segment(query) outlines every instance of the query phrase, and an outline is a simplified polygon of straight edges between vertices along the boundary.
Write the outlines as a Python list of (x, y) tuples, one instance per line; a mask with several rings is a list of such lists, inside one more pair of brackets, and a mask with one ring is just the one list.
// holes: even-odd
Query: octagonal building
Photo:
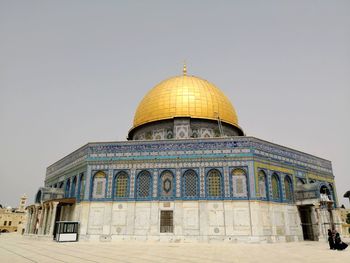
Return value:
[(33, 205), (28, 207), (29, 216), (25, 234), (49, 238), (57, 236), (57, 222), (78, 222), (79, 240), (114, 240), (217, 241), (237, 242), (242, 241), (263, 242), (313, 240), (326, 236), (328, 228), (337, 227), (338, 218), (334, 177), (330, 161), (257, 138), (246, 136), (238, 123), (237, 113), (231, 102), (220, 89), (208, 81), (198, 77), (188, 75), (185, 66), (182, 74), (162, 81), (147, 93), (136, 110), (133, 125), (126, 136), (129, 141), (88, 143), (47, 168), (44, 186), (39, 188)]

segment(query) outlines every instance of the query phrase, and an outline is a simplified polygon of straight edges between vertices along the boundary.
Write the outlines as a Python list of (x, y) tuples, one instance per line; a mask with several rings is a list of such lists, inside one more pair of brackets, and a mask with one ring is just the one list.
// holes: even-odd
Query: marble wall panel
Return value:
[(209, 210), (209, 226), (224, 226), (224, 211), (222, 210)]
[(187, 230), (190, 229), (199, 229), (199, 213), (198, 209), (188, 208), (184, 208), (183, 211), (183, 228)]

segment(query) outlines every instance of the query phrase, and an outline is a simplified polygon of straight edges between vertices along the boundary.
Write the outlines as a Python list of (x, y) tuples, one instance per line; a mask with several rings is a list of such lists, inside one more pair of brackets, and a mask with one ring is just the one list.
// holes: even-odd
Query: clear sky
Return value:
[(138, 104), (147, 91), (164, 79), (181, 73), (183, 59), (187, 61), (189, 74), (197, 75), (212, 82), (222, 89), (232, 102), (237, 111), (240, 125), (248, 135), (253, 136), (325, 158), (332, 161), (340, 204), (350, 204), (342, 196), (346, 190), (350, 190), (349, 156), (350, 142), (350, 1), (246, 1), (184, 1), (0, 1), (0, 204), (17, 206), (19, 197), (24, 193), (28, 194), (30, 204), (38, 187), (43, 185), (46, 167), (81, 146), (92, 141), (104, 141), (125, 140)]

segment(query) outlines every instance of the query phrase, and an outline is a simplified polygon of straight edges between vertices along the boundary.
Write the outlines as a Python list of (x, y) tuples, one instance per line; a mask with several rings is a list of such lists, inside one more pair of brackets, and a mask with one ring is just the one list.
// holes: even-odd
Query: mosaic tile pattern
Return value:
[[(72, 180), (82, 172), (86, 174), (85, 201), (91, 197), (92, 177), (97, 171), (104, 171), (107, 175), (107, 189), (105, 198), (112, 198), (114, 180), (113, 176), (117, 170), (127, 170), (130, 177), (129, 187), (130, 199), (135, 198), (135, 177), (141, 170), (148, 170), (152, 176), (150, 200), (159, 197), (159, 173), (166, 169), (172, 170), (175, 176), (174, 185), (176, 185), (175, 198), (183, 198), (182, 187), (182, 176), (185, 170), (194, 169), (199, 177), (198, 182), (199, 199), (205, 199), (208, 188), (206, 184), (206, 176), (209, 170), (214, 168), (219, 170), (222, 176), (222, 185), (221, 194), (222, 198), (244, 198), (242, 191), (248, 187), (252, 198), (260, 198), (260, 190), (257, 173), (260, 168), (255, 166), (254, 162), (258, 162), (265, 167), (267, 172), (266, 195), (272, 200), (272, 189), (271, 174), (276, 171), (280, 177), (280, 201), (286, 201), (289, 194), (283, 180), (286, 173), (291, 176), (292, 182), (296, 183), (298, 178), (310, 179), (310, 173), (315, 180), (330, 182), (333, 178), (331, 163), (326, 160), (251, 137), (235, 137), (231, 138), (201, 139), (156, 141), (136, 141), (101, 143), (91, 143), (81, 148), (47, 168), (47, 176), (44, 184), (48, 186), (65, 184), (68, 179)], [(246, 182), (232, 179), (232, 169), (244, 166), (247, 178)], [(233, 188), (233, 184), (240, 185), (241, 190), (237, 191)], [(278, 173), (278, 167), (284, 167), (286, 171)], [(67, 175), (67, 171), (73, 172)]]

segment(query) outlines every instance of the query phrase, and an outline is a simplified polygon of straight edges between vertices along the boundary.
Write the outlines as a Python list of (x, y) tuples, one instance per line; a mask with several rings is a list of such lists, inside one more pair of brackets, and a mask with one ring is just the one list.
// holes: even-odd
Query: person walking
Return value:
[(331, 229), (328, 229), (328, 240), (329, 246), (331, 250), (335, 250), (336, 248), (335, 249), (334, 237), (333, 233)]
[(348, 246), (349, 245), (341, 241), (340, 234), (338, 233), (336, 233), (334, 243), (336, 249), (339, 250), (345, 250)]

